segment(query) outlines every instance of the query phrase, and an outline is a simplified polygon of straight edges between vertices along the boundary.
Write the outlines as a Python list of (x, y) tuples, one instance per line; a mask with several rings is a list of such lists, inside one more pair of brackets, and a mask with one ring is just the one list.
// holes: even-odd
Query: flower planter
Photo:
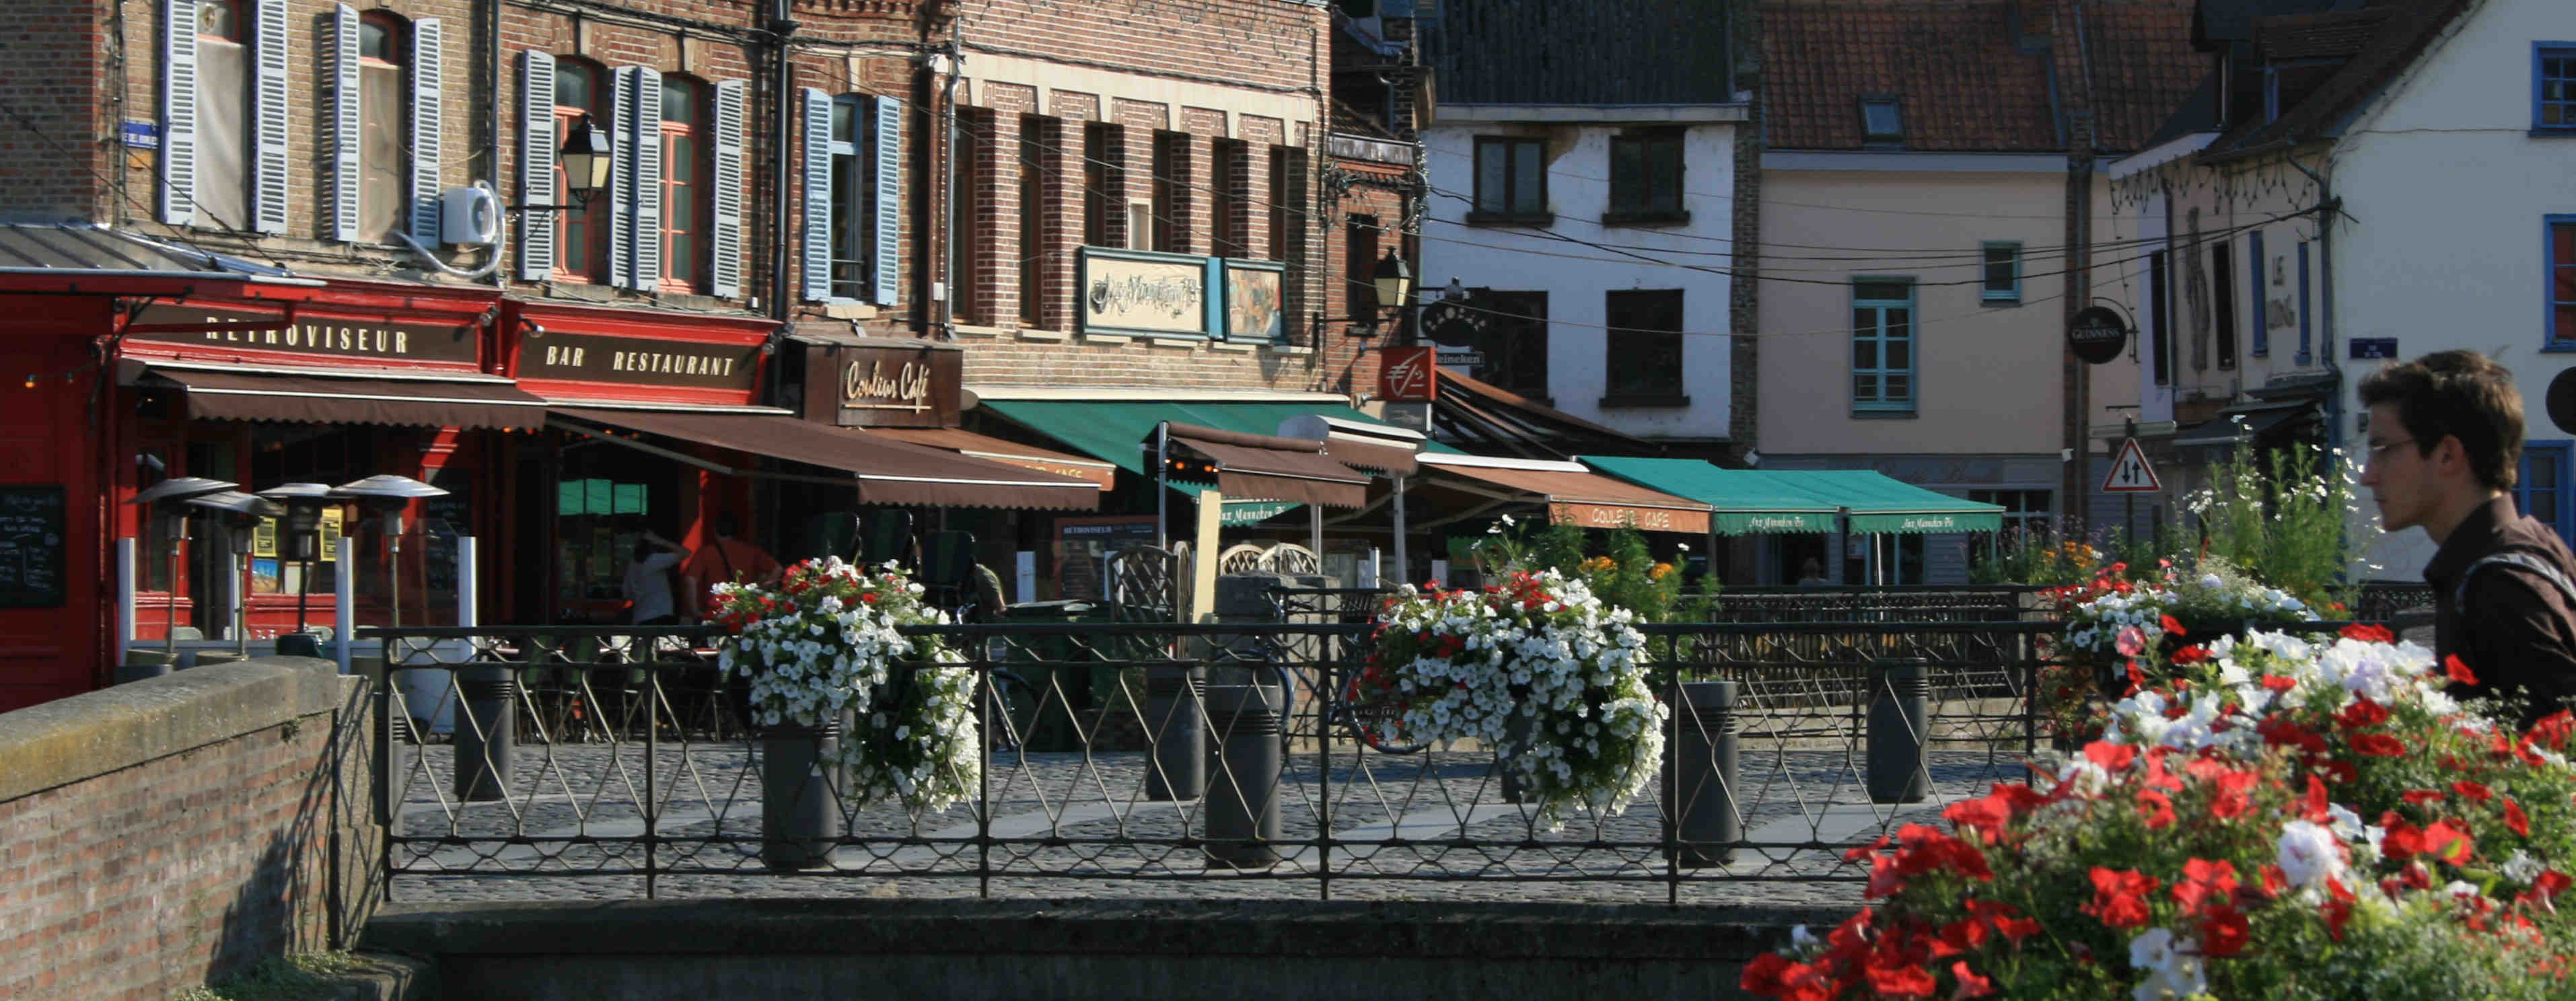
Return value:
[(843, 784), (840, 760), (841, 720), (833, 720), (820, 727), (785, 725), (766, 727), (758, 731), (762, 799), (761, 822), (762, 831), (761, 860), (767, 868), (784, 871), (819, 867), (828, 864), (830, 852), (845, 829), (839, 791)]

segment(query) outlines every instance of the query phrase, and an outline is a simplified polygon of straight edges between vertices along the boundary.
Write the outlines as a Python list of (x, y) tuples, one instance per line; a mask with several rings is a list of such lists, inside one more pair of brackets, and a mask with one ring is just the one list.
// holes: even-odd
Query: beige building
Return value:
[[(2071, 360), (2066, 334), (2073, 311), (2151, 278), (2137, 244), (2110, 238), (2124, 229), (2094, 164), (2137, 146), (2183, 100), (2195, 72), (2187, 46), (2190, 0), (2063, 4), (2050, 0), (2003, 0), (1910, 10), (1856, 0), (1772, 0), (1763, 11), (1765, 151), (1762, 158), (1758, 452), (1762, 469), (1870, 469), (1928, 489), (2005, 506), (2007, 529), (2053, 527), (2077, 514), (2097, 529), (2118, 525), (2129, 509), (2098, 490), (2122, 423), (2138, 406), (2135, 345), (2108, 364), (2087, 367)], [(1959, 583), (1986, 539), (1957, 533), (1878, 538), (1877, 575), (1890, 583)], [(1789, 583), (1809, 556), (1855, 580), (1869, 567), (1865, 540), (1782, 536), (1765, 545), (1761, 581)], [(2142, 527), (2157, 513), (2152, 497), (2133, 512)], [(2154, 318), (2131, 312), (2129, 325), (2145, 330)], [(2084, 402), (2069, 399), (2071, 371)]]

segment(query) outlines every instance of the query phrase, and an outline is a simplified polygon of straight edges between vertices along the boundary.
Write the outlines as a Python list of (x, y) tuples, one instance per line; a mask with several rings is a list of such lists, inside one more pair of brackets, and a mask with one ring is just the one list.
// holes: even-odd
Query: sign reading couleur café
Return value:
[(528, 337), (521, 345), (517, 373), (520, 378), (750, 391), (758, 368), (758, 344), (713, 344), (655, 338), (622, 337), (549, 331), (541, 336)]
[(962, 404), (963, 351), (886, 339), (805, 345), (803, 389), (807, 418), (845, 426), (910, 427), (956, 427)]
[[(190, 354), (225, 354), (231, 352), (295, 355), (337, 361), (430, 362), (475, 364), (478, 360), (478, 328), (468, 323), (445, 325), (395, 323), (318, 315), (287, 315), (157, 304), (143, 309), (134, 320), (138, 329), (125, 336), (129, 344), (162, 346)], [(255, 329), (240, 329), (253, 324), (268, 325)]]

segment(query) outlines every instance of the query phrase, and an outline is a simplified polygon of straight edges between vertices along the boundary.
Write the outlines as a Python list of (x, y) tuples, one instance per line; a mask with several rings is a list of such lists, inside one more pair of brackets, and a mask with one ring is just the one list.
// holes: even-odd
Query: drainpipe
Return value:
[[(944, 66), (946, 79), (941, 86), (941, 111), (939, 132), (929, 148), (938, 152), (938, 162), (931, 173), (936, 180), (936, 196), (931, 204), (935, 218), (922, 231), (938, 234), (935, 257), (930, 260), (936, 276), (934, 284), (941, 291), (927, 317), (938, 339), (951, 342), (956, 338), (954, 301), (958, 293), (959, 269), (953, 268), (962, 236), (955, 230), (954, 191), (959, 182), (955, 152), (958, 132), (955, 90), (961, 81), (963, 64), (962, 26), (964, 14), (952, 15), (951, 38), (945, 60), (930, 63)], [(986, 156), (999, 155), (988, 149)]]
[(783, 322), (792, 319), (794, 296), (789, 265), (792, 256), (791, 225), (791, 158), (788, 153), (790, 137), (795, 135), (796, 117), (790, 42), (799, 25), (792, 19), (791, 0), (774, 0), (767, 44), (773, 59), (773, 96), (775, 107), (772, 147), (773, 161), (771, 225), (772, 231), (770, 316)]
[[(486, 7), (489, 24), (489, 61), (490, 102), (487, 135), (487, 166), (491, 189), (497, 194), (504, 191), (501, 166), (502, 118), (504, 112), (505, 66), (502, 24), (505, 0), (490, 0)], [(493, 267), (490, 280), (496, 289), (507, 290), (509, 278), (506, 267)], [(493, 260), (498, 263), (508, 252), (507, 241), (494, 243), (491, 252)]]

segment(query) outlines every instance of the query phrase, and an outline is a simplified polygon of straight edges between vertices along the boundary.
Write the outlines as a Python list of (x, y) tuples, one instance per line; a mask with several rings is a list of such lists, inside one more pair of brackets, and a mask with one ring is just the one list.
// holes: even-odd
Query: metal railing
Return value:
[(1540, 823), (1488, 748), (1465, 742), (1411, 749), (1368, 739), (1369, 713), (1342, 696), (1368, 650), (1369, 622), (1314, 621), (1239, 625), (1108, 623), (921, 627), (965, 655), (976, 680), (983, 746), (973, 797), (942, 813), (851, 800), (835, 769), (812, 758), (821, 734), (752, 733), (714, 665), (713, 634), (697, 627), (368, 629), (409, 684), (383, 685), (378, 808), (389, 829), (383, 859), (399, 897), (478, 893), (523, 896), (552, 879), (587, 897), (836, 892), (1039, 897), (1111, 892), (1327, 897), (1420, 893), (1426, 882), (1572, 885), (1603, 900), (1734, 900), (1756, 885), (1846, 883), (1866, 877), (1842, 852), (2000, 781), (2019, 781), (2040, 741), (2030, 702), (2034, 639), (2054, 626), (2019, 622), (1722, 623), (1648, 626), (1656, 691), (1674, 713), (1664, 768), (1622, 815), (1571, 812), (1560, 830)]

